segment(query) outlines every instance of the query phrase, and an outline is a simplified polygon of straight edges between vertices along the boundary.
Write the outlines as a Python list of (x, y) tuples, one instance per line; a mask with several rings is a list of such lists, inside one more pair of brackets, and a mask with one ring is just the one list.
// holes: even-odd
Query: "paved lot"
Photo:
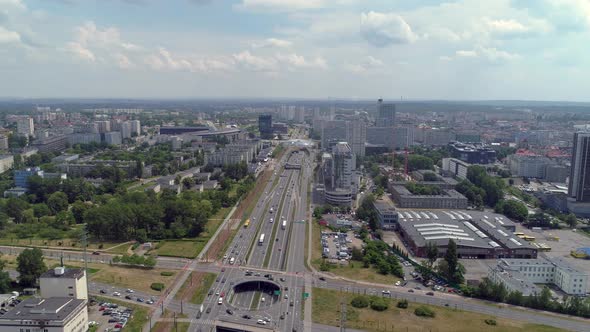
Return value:
[[(114, 330), (116, 324), (121, 324), (126, 321), (127, 317), (131, 317), (133, 313), (132, 311), (123, 306), (118, 306), (115, 308), (109, 309), (108, 304), (101, 307), (100, 304), (96, 304), (89, 307), (89, 322), (98, 322), (98, 327), (97, 331), (110, 331)], [(104, 309), (109, 310), (110, 314), (106, 315)], [(109, 322), (109, 320), (115, 320), (116, 318), (117, 322)]]

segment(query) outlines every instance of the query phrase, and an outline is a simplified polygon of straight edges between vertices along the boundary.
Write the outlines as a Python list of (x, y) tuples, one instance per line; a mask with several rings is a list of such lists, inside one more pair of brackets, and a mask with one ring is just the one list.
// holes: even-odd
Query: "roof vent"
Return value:
[(61, 266), (60, 267), (56, 267), (54, 270), (54, 274), (57, 276), (59, 276), (64, 275), (65, 271), (65, 267)]

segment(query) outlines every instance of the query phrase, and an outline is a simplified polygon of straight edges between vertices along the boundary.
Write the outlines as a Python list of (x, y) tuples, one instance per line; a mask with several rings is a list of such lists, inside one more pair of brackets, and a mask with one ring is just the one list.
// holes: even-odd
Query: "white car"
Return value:
[(398, 280), (397, 282), (396, 280), (395, 286), (400, 286), (401, 282)]
[(386, 295), (390, 295), (392, 293), (388, 290), (384, 290), (383, 289), (382, 294)]
[(119, 292), (115, 292), (114, 291), (113, 296), (117, 296), (117, 297), (121, 295)]
[(267, 323), (266, 321), (259, 319), (258, 321), (257, 319), (257, 324), (264, 325), (268, 324)]
[(129, 293), (134, 293), (134, 290), (131, 289), (127, 289), (126, 292)]
[(224, 304), (223, 303), (223, 298), (221, 297), (219, 297), (218, 301), (218, 305)]

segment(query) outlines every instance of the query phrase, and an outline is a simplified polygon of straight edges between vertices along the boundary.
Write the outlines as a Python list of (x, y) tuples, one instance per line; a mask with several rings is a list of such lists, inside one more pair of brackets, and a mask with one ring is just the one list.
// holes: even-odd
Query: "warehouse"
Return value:
[(515, 224), (502, 215), (487, 212), (455, 210), (420, 210), (398, 209), (398, 228), (402, 239), (410, 250), (418, 257), (426, 257), (426, 247), (429, 242), (433, 243), (438, 247), (439, 256), (444, 256), (449, 240), (453, 239), (456, 243), (459, 258), (477, 258), (481, 259), (512, 258), (537, 258), (537, 250), (527, 242), (513, 235)]

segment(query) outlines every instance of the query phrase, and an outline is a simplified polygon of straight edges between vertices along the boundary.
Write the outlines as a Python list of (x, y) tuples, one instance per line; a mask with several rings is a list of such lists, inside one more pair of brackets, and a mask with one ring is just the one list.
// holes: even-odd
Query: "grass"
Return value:
[(199, 304), (203, 303), (207, 295), (208, 290), (209, 290), (218, 275), (214, 273), (205, 273), (192, 271), (175, 296), (175, 299), (189, 302), (195, 304)]
[(122, 330), (124, 332), (137, 332), (142, 331), (143, 327), (148, 321), (148, 308), (130, 303), (116, 300), (114, 299), (97, 297), (96, 300), (99, 302), (106, 302), (115, 303), (121, 306), (133, 309), (133, 313), (131, 317), (128, 321), (126, 325)]
[(196, 239), (174, 240), (166, 240), (159, 243), (156, 247), (157, 248), (150, 253), (155, 253), (160, 256), (178, 257), (187, 258), (195, 258), (199, 254), (206, 244), (209, 238), (198, 238)]
[[(29, 247), (27, 246), (50, 247), (57, 247), (66, 248), (70, 250), (83, 250), (82, 242), (77, 239), (64, 239), (52, 240), (37, 238), (17, 239), (19, 238), (0, 238), (0, 245), (13, 246), (22, 246)], [(106, 242), (90, 241), (88, 244), (88, 250), (105, 250), (123, 242)]]
[[(414, 311), (417, 307), (423, 305), (410, 302), (408, 309), (401, 309), (396, 307), (397, 300), (389, 300), (389, 308), (381, 313), (368, 308), (358, 309), (351, 306), (350, 301), (356, 295), (349, 293), (342, 293), (332, 290), (313, 288), (313, 307), (312, 318), (315, 323), (338, 326), (340, 318), (340, 302), (346, 303), (347, 320), (346, 327), (368, 331), (408, 331), (467, 332), (475, 331), (482, 332), (492, 331), (497, 332), (510, 332), (514, 331), (527, 332), (551, 332), (566, 331), (553, 327), (505, 319), (483, 314), (469, 312), (443, 307), (424, 305), (436, 312), (436, 318), (423, 318), (415, 316)], [(493, 319), (497, 321), (497, 326), (491, 326), (485, 323), (485, 319)]]
[(255, 294), (251, 303), (250, 309), (253, 310), (257, 310), (258, 308), (259, 303), (261, 298), (262, 293), (259, 291), (258, 290)]
[[(177, 322), (176, 326), (177, 328), (175, 330), (173, 321), (159, 321), (152, 327), (151, 332), (167, 332), (172, 331), (185, 332), (189, 330), (190, 324), (189, 322)], [(161, 318), (165, 318), (169, 319), (173, 318), (175, 313), (168, 310), (165, 310)], [(176, 318), (187, 318), (187, 316), (183, 314), (176, 313)]]

